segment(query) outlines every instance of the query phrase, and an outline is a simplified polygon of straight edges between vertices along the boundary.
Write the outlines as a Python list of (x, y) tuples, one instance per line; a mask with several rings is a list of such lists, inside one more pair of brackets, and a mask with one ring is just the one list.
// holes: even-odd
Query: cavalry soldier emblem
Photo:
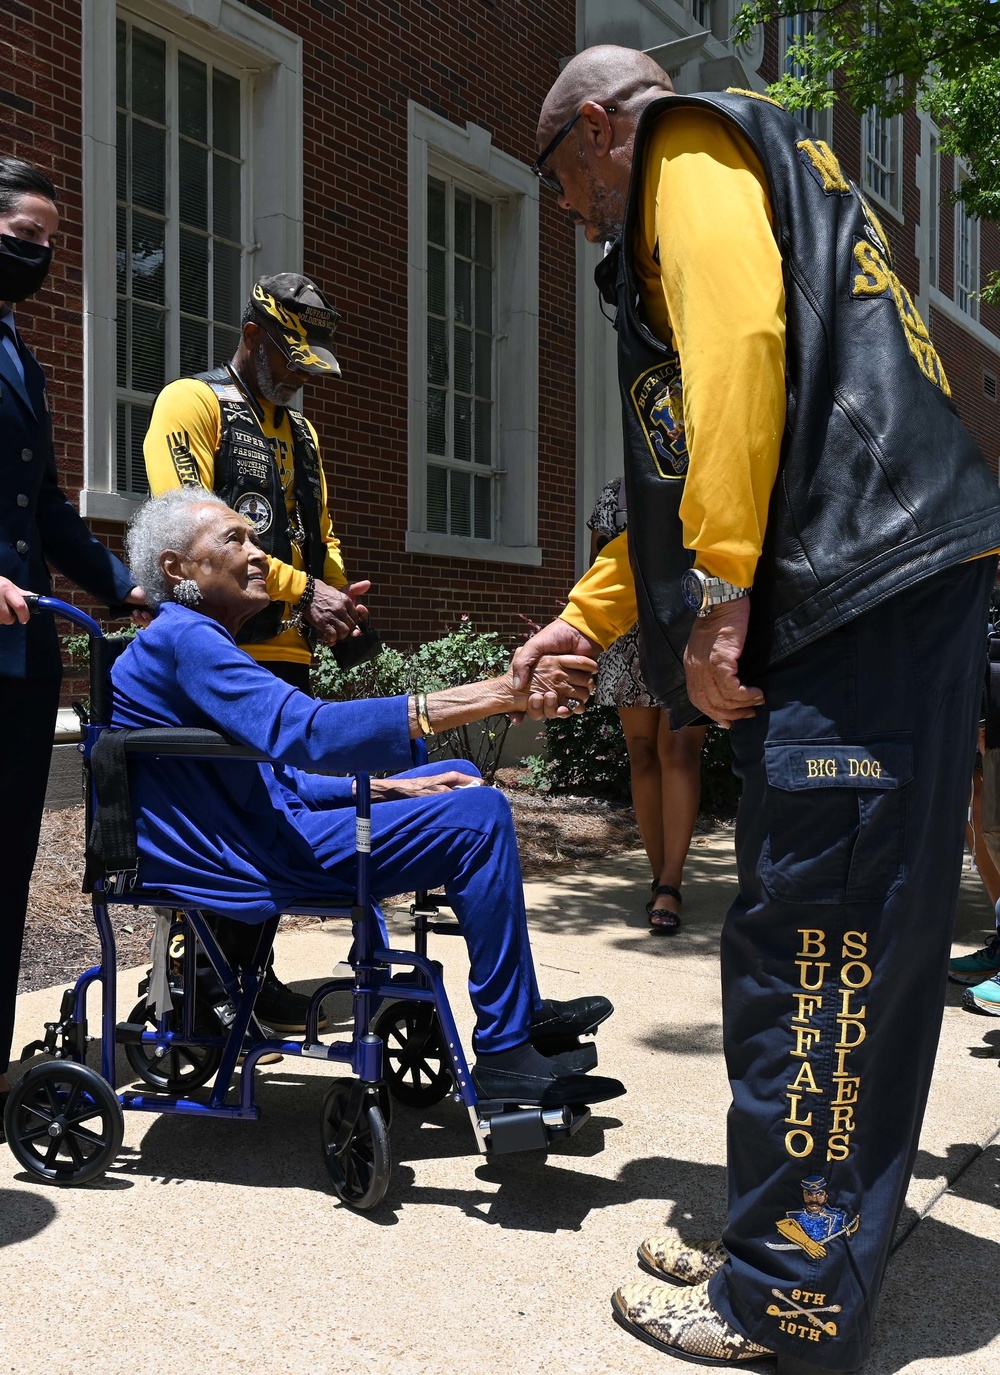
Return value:
[(642, 373), (631, 388), (631, 396), (637, 417), (660, 477), (670, 479), (684, 478), (689, 464), (684, 420), (682, 384), (679, 361), (675, 356)]
[(270, 527), (273, 516), (271, 505), (263, 495), (251, 493), (244, 496), (237, 503), (235, 508), (237, 512), (258, 534), (262, 534)]
[(779, 1250), (802, 1249), (812, 1260), (826, 1256), (826, 1244), (841, 1237), (854, 1235), (860, 1224), (860, 1214), (849, 1220), (847, 1212), (840, 1208), (828, 1206), (827, 1182), (822, 1175), (813, 1175), (801, 1180), (803, 1207), (787, 1211), (785, 1217), (776, 1222), (777, 1230), (787, 1239), (786, 1243), (766, 1243), (770, 1249)]

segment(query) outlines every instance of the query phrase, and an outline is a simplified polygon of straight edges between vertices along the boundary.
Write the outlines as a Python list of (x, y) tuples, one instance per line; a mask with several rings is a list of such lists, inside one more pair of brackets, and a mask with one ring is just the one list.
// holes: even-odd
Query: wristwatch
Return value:
[(700, 617), (706, 617), (715, 606), (737, 600), (747, 595), (749, 589), (736, 586), (719, 578), (706, 575), (698, 569), (690, 568), (683, 575), (681, 581), (681, 590), (686, 605)]

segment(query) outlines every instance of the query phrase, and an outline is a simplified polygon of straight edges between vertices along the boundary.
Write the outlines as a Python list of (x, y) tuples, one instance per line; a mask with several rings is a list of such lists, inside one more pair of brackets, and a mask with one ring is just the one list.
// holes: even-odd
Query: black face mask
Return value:
[(19, 302), (36, 293), (42, 286), (48, 274), (52, 256), (52, 249), (8, 234), (0, 234), (0, 301)]

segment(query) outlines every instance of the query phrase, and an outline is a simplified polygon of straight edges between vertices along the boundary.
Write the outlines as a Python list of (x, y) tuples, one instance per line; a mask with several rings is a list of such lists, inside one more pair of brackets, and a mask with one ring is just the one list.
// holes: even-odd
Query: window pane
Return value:
[(456, 326), (454, 330), (454, 384), (456, 391), (467, 393), (471, 391), (472, 377), (472, 336), (471, 332)]
[(492, 241), (493, 237), (493, 207), (487, 202), (477, 199), (475, 203), (475, 260), (488, 268), (492, 267), (493, 255)]
[(446, 322), (428, 318), (427, 324), (428, 382), (440, 385), (446, 385), (448, 380), (448, 351)]
[(215, 326), (213, 331), (214, 337), (213, 366), (217, 367), (229, 362), (235, 353), (240, 336), (239, 331), (226, 329), (220, 326)]
[(472, 257), (472, 195), (456, 187), (454, 195), (454, 251), (466, 257)]
[(208, 315), (208, 240), (203, 236), (181, 229), (179, 237), (180, 306), (183, 311), (204, 317)]
[(179, 143), (179, 216), (181, 222), (190, 226), (204, 229), (208, 229), (208, 212), (207, 151), (197, 145), (182, 139)]
[(116, 381), (118, 386), (123, 388), (128, 385), (127, 369), (128, 363), (128, 340), (129, 334), (128, 325), (129, 307), (127, 302), (120, 299), (117, 303), (116, 328)]
[(446, 245), (446, 188), (444, 183), (432, 178), (428, 178), (428, 226), (427, 230), (429, 242), (442, 247)]
[(443, 316), (446, 312), (446, 292), (445, 285), (446, 255), (444, 250), (428, 247), (428, 283), (427, 287), (428, 303), (428, 311), (435, 315)]
[(132, 222), (131, 293), (134, 297), (164, 304), (164, 247), (165, 223), (133, 211)]
[(118, 107), (124, 109), (127, 104), (127, 31), (125, 23), (118, 19), (116, 23), (116, 103)]
[(492, 495), (493, 479), (477, 476), (474, 480), (474, 534), (476, 538), (485, 539), (492, 539)]
[(429, 453), (441, 456), (446, 456), (446, 393), (429, 388), (427, 396), (427, 448)]
[(132, 30), (132, 55), (131, 108), (135, 113), (163, 124), (165, 117), (165, 45), (160, 39), (134, 26)]
[(449, 474), (450, 482), (450, 534), (468, 537), (471, 533), (470, 514), (470, 473), (452, 470)]
[(213, 159), (213, 232), (238, 242), (241, 238), (240, 216), (241, 200), (241, 167), (239, 163), (216, 154)]
[(456, 258), (454, 262), (454, 316), (455, 320), (468, 325), (472, 325), (471, 267), (469, 263)]
[(151, 393), (159, 392), (165, 381), (164, 334), (165, 314), (161, 311), (133, 303), (131, 308), (132, 316), (131, 347), (131, 385), (133, 390)]
[(429, 466), (427, 470), (427, 529), (432, 532), (447, 533), (447, 470), (436, 466)]
[(131, 165), (131, 200), (135, 204), (162, 214), (165, 213), (165, 134), (162, 130), (131, 119), (132, 152)]
[(119, 295), (125, 295), (127, 291), (127, 210), (123, 207), (118, 207), (116, 214), (116, 290)]
[(475, 461), (479, 464), (490, 467), (492, 460), (492, 407), (489, 402), (477, 401), (475, 405)]
[(126, 115), (119, 113), (116, 118), (116, 195), (119, 200), (127, 200), (128, 190), (128, 122)]
[(116, 491), (127, 491), (127, 447), (128, 425), (128, 406), (124, 403), (119, 403), (117, 407), (116, 422), (116, 446), (115, 455), (116, 477)]
[(213, 73), (213, 115), (212, 142), (214, 147), (235, 157), (239, 157), (241, 152), (240, 127), (240, 86), (238, 80), (216, 69)]
[(180, 53), (178, 59), (178, 127), (181, 134), (203, 143), (207, 142), (207, 69), (205, 64), (185, 53)]
[(148, 428), (150, 413), (148, 409), (136, 406), (129, 406), (130, 415), (129, 474), (128, 490), (139, 495), (148, 495), (149, 487), (146, 475), (143, 451), (143, 440)]
[(453, 430), (453, 458), (467, 462), (471, 461), (471, 403), (467, 397), (456, 397), (454, 403)]
[(492, 332), (493, 328), (493, 278), (491, 270), (477, 265), (475, 273), (475, 323), (477, 329)]
[(475, 394), (480, 397), (489, 398), (492, 394), (492, 336), (485, 334), (475, 334)]
[(208, 326), (201, 322), (181, 317), (180, 324), (180, 374), (186, 376), (208, 370)]
[(241, 255), (239, 249), (222, 244), (217, 240), (213, 240), (213, 276), (214, 294), (212, 315), (213, 319), (235, 325), (239, 322), (243, 305), (241, 289)]

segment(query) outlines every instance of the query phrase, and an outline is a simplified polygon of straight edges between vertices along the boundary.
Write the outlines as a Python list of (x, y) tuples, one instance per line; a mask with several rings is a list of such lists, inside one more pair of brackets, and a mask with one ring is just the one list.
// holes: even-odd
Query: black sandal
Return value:
[(668, 934), (674, 934), (680, 927), (681, 923), (679, 914), (674, 912), (669, 909), (655, 905), (655, 899), (661, 895), (673, 897), (680, 907), (682, 903), (682, 895), (679, 889), (671, 885), (657, 885), (654, 889), (654, 895), (647, 909), (649, 924), (652, 930)]

